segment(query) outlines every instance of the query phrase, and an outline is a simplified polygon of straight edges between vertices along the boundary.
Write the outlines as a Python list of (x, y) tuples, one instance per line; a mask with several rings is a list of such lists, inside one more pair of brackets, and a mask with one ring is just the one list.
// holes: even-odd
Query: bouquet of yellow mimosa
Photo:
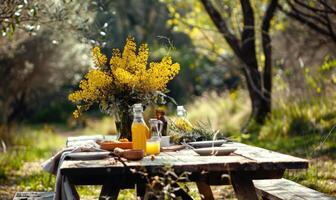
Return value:
[(94, 69), (90, 70), (80, 82), (78, 90), (69, 95), (69, 100), (77, 104), (77, 108), (73, 113), (76, 118), (84, 111), (88, 109), (95, 103), (99, 104), (101, 110), (110, 113), (116, 113), (119, 119), (116, 124), (123, 137), (130, 138), (130, 129), (132, 122), (130, 111), (131, 106), (136, 103), (140, 103), (147, 105), (156, 102), (164, 96), (166, 92), (167, 83), (173, 79), (178, 74), (180, 67), (178, 63), (173, 63), (171, 56), (167, 55), (163, 57), (161, 61), (148, 63), (149, 49), (147, 44), (143, 44), (137, 49), (136, 43), (133, 37), (128, 37), (125, 45), (123, 51), (117, 49), (113, 49), (111, 58), (108, 59), (106, 55), (102, 53), (99, 47), (92, 48), (92, 57), (95, 67)]

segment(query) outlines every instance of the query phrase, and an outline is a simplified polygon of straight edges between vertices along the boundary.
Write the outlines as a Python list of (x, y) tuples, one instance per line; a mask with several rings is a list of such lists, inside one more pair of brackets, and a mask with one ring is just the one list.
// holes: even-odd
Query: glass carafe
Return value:
[(161, 133), (163, 125), (163, 122), (157, 119), (150, 119), (149, 122), (150, 126), (151, 138), (147, 140), (146, 147), (146, 151), (147, 155), (153, 154), (156, 155), (160, 153), (160, 147)]
[(192, 130), (192, 125), (188, 119), (187, 118), (187, 114), (185, 109), (184, 106), (177, 106), (177, 117), (175, 121), (175, 126), (181, 130), (187, 132), (193, 131)]

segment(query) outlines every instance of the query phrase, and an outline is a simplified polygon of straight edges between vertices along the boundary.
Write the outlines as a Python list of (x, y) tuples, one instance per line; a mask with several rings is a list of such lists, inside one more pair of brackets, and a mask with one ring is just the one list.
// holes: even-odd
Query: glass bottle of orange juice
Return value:
[(132, 135), (133, 150), (134, 149), (136, 149), (140, 150), (140, 149), (144, 150), (144, 153), (146, 153), (146, 141), (148, 136), (149, 138), (149, 129), (146, 124), (143, 117), (143, 109), (142, 104), (134, 104), (133, 107), (133, 111), (134, 117), (131, 129)]

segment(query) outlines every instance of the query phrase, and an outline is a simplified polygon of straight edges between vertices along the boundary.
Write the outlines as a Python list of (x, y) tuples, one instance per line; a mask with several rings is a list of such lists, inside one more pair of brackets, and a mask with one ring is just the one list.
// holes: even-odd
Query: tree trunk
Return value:
[(252, 110), (251, 115), (251, 119), (254, 119), (256, 123), (262, 124), (271, 111), (271, 92), (272, 84), (271, 65), (265, 66), (265, 71), (262, 78), (260, 71), (258, 69), (258, 64), (255, 59), (251, 59), (250, 53), (244, 53), (242, 58), (240, 59), (244, 61), (244, 74), (249, 95), (251, 102), (251, 106)]
[(251, 108), (252, 110), (251, 115), (251, 119), (253, 119), (259, 124), (263, 123), (265, 119), (271, 111), (271, 101), (265, 95), (265, 93), (269, 94), (270, 96), (270, 93), (265, 92), (265, 82), (262, 82), (261, 79), (260, 72), (256, 69), (258, 69), (258, 66), (250, 63), (251, 64), (243, 64), (245, 65), (244, 70), (244, 74), (246, 81), (247, 88), (248, 90), (251, 103)]
[(259, 124), (265, 123), (264, 122), (265, 120), (268, 115), (271, 111), (271, 101), (267, 101), (264, 97), (259, 95), (260, 94), (252, 93), (254, 94), (250, 94), (250, 96), (252, 104), (252, 116), (255, 121)]
[(242, 10), (244, 27), (240, 38), (233, 34), (222, 15), (213, 5), (210, 0), (201, 0), (202, 4), (212, 20), (214, 24), (223, 36), (223, 37), (236, 55), (242, 63), (247, 86), (251, 102), (252, 111), (251, 115), (251, 119), (254, 119), (258, 123), (263, 123), (265, 119), (271, 111), (271, 99), (272, 77), (272, 62), (271, 39), (269, 35), (270, 23), (275, 13), (278, 4), (278, 0), (271, 0), (267, 8), (264, 16), (262, 20), (262, 26), (260, 27), (262, 34), (262, 44), (264, 56), (265, 56), (264, 71), (259, 70), (259, 66), (257, 58), (256, 45), (255, 23), (253, 6), (251, 4), (250, 0), (240, 0), (241, 10)]

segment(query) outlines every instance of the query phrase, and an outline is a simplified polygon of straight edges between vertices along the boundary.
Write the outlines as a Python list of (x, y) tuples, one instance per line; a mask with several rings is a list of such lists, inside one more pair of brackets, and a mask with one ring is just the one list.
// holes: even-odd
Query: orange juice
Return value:
[(152, 154), (156, 155), (160, 153), (160, 141), (147, 141), (146, 146), (146, 152), (148, 155)]
[(144, 150), (145, 153), (146, 151), (146, 145), (147, 135), (149, 135), (149, 130), (145, 123), (140, 123), (134, 122), (132, 125), (132, 131), (131, 129), (132, 135), (133, 149), (140, 149)]

